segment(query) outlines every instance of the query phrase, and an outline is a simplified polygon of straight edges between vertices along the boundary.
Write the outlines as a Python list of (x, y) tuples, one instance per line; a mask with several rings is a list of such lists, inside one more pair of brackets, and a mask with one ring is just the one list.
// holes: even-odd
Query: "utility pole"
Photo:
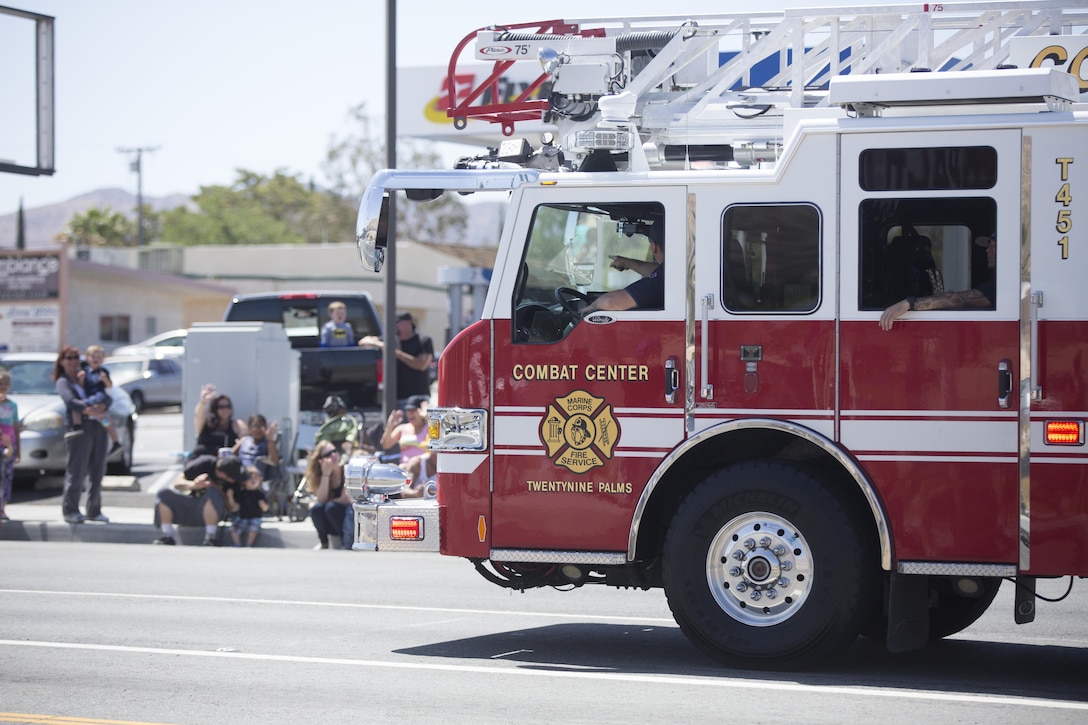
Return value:
[(143, 202), (142, 195), (142, 156), (144, 152), (155, 152), (159, 147), (135, 147), (133, 148), (117, 148), (118, 153), (135, 154), (135, 159), (130, 162), (130, 171), (137, 173), (137, 200), (138, 234), (137, 246), (145, 246), (144, 229)]

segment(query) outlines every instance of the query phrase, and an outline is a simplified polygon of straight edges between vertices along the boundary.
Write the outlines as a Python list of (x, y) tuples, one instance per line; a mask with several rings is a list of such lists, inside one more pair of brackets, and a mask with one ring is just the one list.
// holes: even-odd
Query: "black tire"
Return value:
[(879, 605), (879, 564), (863, 517), (852, 515), (821, 480), (806, 471), (783, 462), (769, 461), (740, 464), (716, 473), (700, 483), (680, 505), (668, 529), (664, 549), (664, 585), (670, 607), (684, 634), (703, 652), (731, 667), (768, 669), (806, 669), (834, 657), (856, 639), (861, 624)]
[(929, 637), (930, 641), (935, 641), (955, 634), (967, 628), (981, 617), (987, 610), (995, 598), (1002, 582), (1001, 578), (984, 578), (977, 580), (983, 587), (978, 596), (964, 596), (956, 592), (951, 579), (945, 578), (931, 579), (931, 601), (935, 601), (930, 611)]
[[(975, 579), (982, 589), (977, 596), (965, 596), (958, 593), (953, 585), (953, 580), (946, 577), (931, 577), (929, 585), (929, 595), (928, 599), (931, 603), (929, 614), (929, 628), (928, 641), (934, 642), (962, 631), (979, 619), (988, 609), (998, 593), (1002, 580), (998, 578), (983, 578)], [(885, 612), (863, 624), (862, 636), (883, 643), (887, 639), (888, 621)]]
[(141, 391), (135, 390), (130, 393), (130, 398), (134, 408), (137, 413), (143, 412), (145, 407), (144, 395)]

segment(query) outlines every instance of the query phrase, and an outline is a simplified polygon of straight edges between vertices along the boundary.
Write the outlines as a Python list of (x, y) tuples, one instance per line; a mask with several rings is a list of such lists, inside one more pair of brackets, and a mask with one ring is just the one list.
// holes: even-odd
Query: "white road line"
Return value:
[(962, 693), (940, 693), (891, 688), (869, 688), (853, 686), (805, 685), (796, 683), (689, 676), (623, 674), (608, 672), (544, 670), (494, 666), (457, 665), (262, 654), (72, 643), (29, 641), (0, 640), (0, 646), (26, 647), (155, 655), (237, 659), (241, 660), (374, 668), (484, 674), (493, 677), (499, 675), (569, 679), (603, 680), (618, 683), (640, 683), (658, 685), (704, 687), (734, 690), (758, 690), (822, 695), (946, 702), (1004, 707), (1088, 711), (1088, 703), (1019, 697)]
[(485, 610), (354, 603), (224, 597), (121, 593), (7, 589), (0, 589), (0, 594), (20, 594), (116, 598), (227, 603), (244, 603), (312, 607), (323, 607), (376, 610), (404, 611), (495, 616), (519, 616), (576, 620), (581, 621), (609, 621), (635, 623), (646, 623), (677, 627), (672, 618), (575, 614), (496, 610)]

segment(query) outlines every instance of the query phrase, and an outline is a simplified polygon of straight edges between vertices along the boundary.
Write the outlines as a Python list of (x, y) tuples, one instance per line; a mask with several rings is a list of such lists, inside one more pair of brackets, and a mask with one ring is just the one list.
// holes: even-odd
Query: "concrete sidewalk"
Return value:
[[(93, 522), (70, 524), (64, 521), (59, 503), (53, 500), (46, 503), (9, 503), (5, 510), (11, 520), (0, 523), (0, 541), (20, 541), (149, 544), (162, 534), (153, 524), (153, 511), (149, 506), (133, 507), (104, 505), (102, 511), (111, 520), (108, 524)], [(268, 548), (311, 548), (319, 541), (310, 519), (296, 523), (269, 517), (264, 519), (257, 546)], [(176, 527), (178, 545), (201, 545), (205, 531), (200, 527)], [(223, 532), (222, 540), (227, 546), (230, 542), (229, 532)]]

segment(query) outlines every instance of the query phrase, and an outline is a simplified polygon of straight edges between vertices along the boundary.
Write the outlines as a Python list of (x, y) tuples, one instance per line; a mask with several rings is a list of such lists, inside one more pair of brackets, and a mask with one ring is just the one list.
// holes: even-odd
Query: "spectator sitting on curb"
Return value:
[(247, 421), (248, 434), (239, 438), (232, 448), (232, 453), (242, 459), (243, 464), (247, 466), (255, 466), (259, 471), (263, 480), (269, 478), (269, 471), (279, 465), (279, 452), (276, 440), (279, 430), (278, 421), (273, 421), (269, 424), (264, 416), (260, 414), (252, 414)]
[(255, 465), (246, 466), (247, 479), (237, 493), (237, 498), (239, 506), (238, 517), (234, 520), (231, 533), (234, 546), (255, 547), (259, 535), (263, 515), (268, 511), (269, 507), (265, 494), (261, 488), (262, 478), (262, 471)]
[(175, 545), (174, 524), (185, 526), (205, 526), (204, 546), (216, 546), (215, 536), (218, 523), (228, 512), (236, 508), (234, 491), (249, 477), (241, 460), (235, 456), (219, 457), (207, 455), (191, 459), (175, 480), (172, 488), (160, 490), (156, 498), (156, 525), (161, 526), (162, 536), (151, 543), (163, 545)]
[(400, 498), (423, 497), (426, 479), (433, 477), (435, 470), (435, 463), (431, 452), (427, 450), (428, 436), (428, 396), (411, 396), (406, 402), (404, 411), (396, 410), (391, 412), (381, 439), (381, 448), (386, 451), (397, 450), (400, 456), (400, 467), (412, 474), (412, 482), (408, 489), (400, 494)]

